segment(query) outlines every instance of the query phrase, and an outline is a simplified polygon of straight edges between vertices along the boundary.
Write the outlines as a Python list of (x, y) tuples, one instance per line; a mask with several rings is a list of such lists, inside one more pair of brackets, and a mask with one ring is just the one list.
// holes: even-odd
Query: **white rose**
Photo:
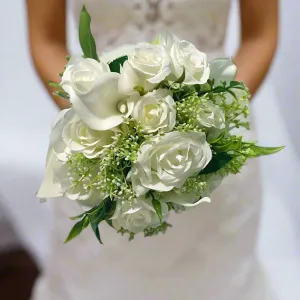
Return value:
[(223, 58), (221, 59), (216, 59), (210, 62), (210, 74), (209, 78), (215, 80), (215, 85), (220, 85), (221, 81), (225, 81), (228, 83), (234, 79), (236, 75), (237, 69), (231, 58)]
[(69, 94), (73, 109), (75, 110), (81, 120), (91, 128), (97, 130), (107, 130), (117, 126), (123, 122), (124, 118), (129, 116), (133, 110), (135, 98), (138, 94), (137, 92), (129, 97), (118, 92), (118, 82), (120, 78), (120, 74), (116, 73), (109, 73), (109, 69), (108, 65), (92, 59), (82, 59), (80, 60), (76, 60), (74, 64), (68, 66), (63, 75), (61, 85), (65, 91)]
[(225, 128), (225, 117), (224, 113), (220, 107), (216, 105), (214, 105), (212, 101), (208, 101), (206, 102), (201, 104), (199, 108), (199, 112), (197, 115), (197, 119), (200, 125), (204, 127), (209, 128), (213, 127), (218, 129), (222, 129)]
[(131, 180), (135, 191), (138, 195), (143, 195), (150, 189), (158, 191), (169, 191), (176, 187), (181, 187), (187, 178), (198, 173), (208, 164), (212, 157), (212, 152), (206, 140), (205, 132), (175, 132), (168, 133), (160, 139), (155, 137), (152, 141), (147, 142), (141, 146), (137, 160), (129, 174)]
[(87, 177), (83, 178), (80, 185), (76, 186), (73, 182), (74, 178), (70, 172), (68, 165), (68, 162), (62, 162), (62, 163), (55, 166), (54, 171), (54, 179), (53, 179), (55, 183), (59, 183), (63, 192), (64, 196), (72, 200), (85, 200), (89, 199), (92, 195), (92, 189), (88, 190), (82, 188), (82, 185), (90, 183), (89, 182), (89, 178)]
[(50, 144), (58, 156), (61, 160), (65, 160), (66, 154), (69, 153), (82, 153), (88, 158), (94, 158), (103, 152), (103, 150), (111, 145), (113, 141), (113, 138), (119, 130), (118, 128), (114, 128), (110, 130), (102, 131), (97, 131), (90, 128), (84, 123), (82, 122), (73, 109), (69, 109), (61, 118), (56, 124), (52, 130), (50, 138)]
[[(83, 178), (78, 172), (78, 170), (75, 171), (71, 169), (68, 162), (62, 162), (60, 160), (58, 164), (54, 165), (53, 172), (53, 183), (59, 185), (62, 195), (67, 198), (71, 200), (76, 200), (79, 205), (83, 207), (83, 209), (87, 210), (97, 205), (105, 199), (109, 195), (103, 193), (94, 185), (92, 183), (93, 178), (95, 178), (97, 174), (97, 168), (88, 171), (90, 172), (91, 176), (86, 176)], [(81, 184), (77, 184), (78, 181)]]
[[(112, 218), (113, 226), (117, 229), (123, 228), (133, 233), (138, 233), (142, 231), (146, 228), (154, 228), (160, 225), (160, 221), (158, 216), (149, 199), (145, 199), (145, 197), (140, 197), (133, 202), (118, 200), (115, 212)], [(162, 211), (162, 216), (164, 222), (168, 215), (168, 207), (165, 203), (161, 203)]]
[(179, 41), (179, 38), (172, 33), (168, 31), (165, 31), (160, 34), (155, 42), (155, 44), (157, 44), (165, 48), (168, 53), (170, 53), (171, 49), (175, 42)]
[[(89, 58), (75, 57), (71, 57), (69, 61), (66, 69), (63, 74), (61, 84), (64, 85), (67, 83), (71, 83), (72, 88), (80, 92), (90, 91), (92, 89), (95, 78), (101, 74), (111, 72), (107, 63), (99, 62), (93, 59)], [(67, 90), (69, 85), (66, 85)]]
[(240, 89), (234, 88), (230, 88), (231, 92), (236, 96), (234, 96), (230, 93), (227, 92), (222, 94), (225, 98), (225, 99), (219, 96), (216, 97), (217, 104), (218, 103), (221, 101), (225, 101), (226, 104), (229, 105), (233, 104), (236, 100), (236, 98), (239, 99), (240, 104), (240, 108), (241, 110), (245, 108), (248, 104), (249, 106), (249, 101), (250, 95), (248, 91)]
[(193, 84), (202, 84), (206, 83), (209, 78), (210, 69), (207, 60), (206, 54), (201, 52), (197, 50), (195, 46), (187, 41), (182, 40), (180, 41), (176, 41), (173, 45), (170, 52), (171, 58), (172, 58), (173, 68), (172, 72), (175, 78), (179, 78), (185, 69), (185, 78), (184, 83), (192, 85)]
[(170, 74), (171, 70), (171, 64), (169, 56), (165, 49), (161, 47), (154, 45), (146, 43), (141, 43), (136, 46), (133, 52), (128, 55), (128, 60), (125, 62), (121, 71), (121, 77), (119, 83), (119, 88), (123, 93), (130, 94), (134, 89), (137, 86), (141, 87), (147, 91), (151, 91), (162, 81)]
[[(93, 177), (86, 176), (85, 178), (81, 179), (79, 174), (76, 171), (73, 175), (72, 172), (69, 168), (68, 162), (59, 160), (56, 154), (53, 149), (49, 147), (47, 158), (46, 170), (44, 179), (41, 185), (37, 194), (37, 197), (42, 198), (66, 197), (72, 200), (77, 200), (78, 204), (82, 206), (85, 209), (89, 209), (97, 205), (109, 195), (103, 193), (95, 187), (89, 188), (87, 187), (91, 185), (91, 178), (94, 178), (96, 176), (97, 168), (90, 171)], [(79, 185), (74, 184), (74, 180), (75, 176), (80, 181)]]
[(148, 133), (152, 133), (158, 131), (159, 129), (165, 132), (169, 132), (174, 128), (176, 119), (176, 112), (174, 99), (172, 98), (172, 94), (170, 91), (162, 89), (158, 89), (143, 96), (136, 104), (132, 114), (133, 118), (143, 126), (144, 131)]

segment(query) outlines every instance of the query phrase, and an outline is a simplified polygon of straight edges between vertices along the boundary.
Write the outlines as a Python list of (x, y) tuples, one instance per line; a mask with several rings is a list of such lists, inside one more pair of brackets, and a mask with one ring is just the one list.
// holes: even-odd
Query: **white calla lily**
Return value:
[(163, 202), (169, 202), (177, 204), (183, 206), (187, 208), (189, 207), (193, 207), (197, 206), (202, 203), (206, 202), (209, 203), (211, 202), (209, 197), (204, 197), (198, 200), (196, 194), (192, 192), (190, 193), (182, 194), (174, 192), (176, 191), (171, 191), (164, 194), (161, 200)]
[(108, 64), (91, 59), (75, 58), (71, 58), (62, 78), (61, 86), (69, 95), (73, 108), (81, 120), (89, 127), (96, 130), (107, 130), (117, 126), (123, 122), (124, 117), (127, 117), (131, 114), (134, 104), (131, 97), (126, 96), (118, 91), (118, 82), (121, 74), (116, 73), (111, 73)]
[(63, 192), (59, 183), (54, 181), (54, 171), (58, 164), (60, 164), (59, 160), (57, 158), (55, 153), (51, 147), (49, 147), (47, 155), (46, 164), (46, 169), (44, 179), (37, 193), (37, 197), (40, 198), (52, 198), (59, 197), (63, 196)]
[[(58, 159), (57, 155), (50, 143), (47, 154), (46, 161), (46, 169), (44, 179), (37, 193), (37, 197), (42, 198), (52, 198), (59, 197), (63, 195), (63, 190), (62, 192), (61, 186), (58, 182), (54, 182), (54, 171), (57, 166), (62, 163)], [(63, 120), (66, 113), (70, 111), (70, 109), (60, 110), (53, 122), (52, 127), (51, 138), (56, 142), (60, 141), (59, 132), (54, 128), (61, 128), (61, 124)], [(63, 161), (65, 157), (63, 154), (62, 159), (63, 157)], [(57, 146), (61, 149), (60, 145)]]
[(230, 58), (222, 58), (220, 59), (216, 59), (210, 62), (210, 79), (214, 79), (215, 81), (215, 85), (219, 85), (221, 81), (224, 81), (228, 82), (233, 81), (235, 77), (237, 72), (237, 68), (232, 59)]
[(97, 130), (107, 130), (117, 126), (123, 122), (124, 118), (130, 115), (134, 107), (134, 94), (129, 97), (124, 96), (118, 92), (118, 83), (120, 75), (116, 73), (104, 73), (95, 78), (90, 88), (86, 87), (83, 90), (71, 88), (71, 83), (66, 82), (62, 84), (63, 88), (66, 89), (70, 96), (70, 100), (76, 113), (78, 114), (79, 118), (91, 128)]

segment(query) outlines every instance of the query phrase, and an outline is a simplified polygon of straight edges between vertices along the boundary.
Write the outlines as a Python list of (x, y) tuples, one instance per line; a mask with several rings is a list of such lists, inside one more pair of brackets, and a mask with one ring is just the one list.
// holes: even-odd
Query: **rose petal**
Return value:
[(116, 59), (124, 56), (128, 56), (134, 49), (135, 45), (127, 44), (125, 44), (109, 52), (104, 52), (100, 57), (100, 61), (108, 63), (111, 62)]
[(231, 58), (223, 58), (221, 59), (216, 59), (210, 62), (210, 74), (209, 78), (211, 79), (215, 79), (215, 85), (219, 85), (221, 81), (226, 81), (227, 83), (233, 80), (234, 80), (235, 76), (236, 76), (237, 68), (233, 62)]

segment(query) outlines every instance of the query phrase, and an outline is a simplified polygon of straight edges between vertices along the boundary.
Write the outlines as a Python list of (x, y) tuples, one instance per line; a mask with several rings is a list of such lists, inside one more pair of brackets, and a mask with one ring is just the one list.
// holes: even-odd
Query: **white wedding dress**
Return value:
[[(73, 224), (68, 218), (80, 212), (76, 204), (67, 199), (54, 199), (54, 226), (52, 234), (51, 249), (44, 273), (37, 284), (33, 296), (34, 300), (156, 300), (274, 300), (269, 292), (256, 259), (255, 251), (261, 204), (260, 179), (257, 160), (251, 160), (238, 176), (230, 177), (212, 194), (212, 204), (202, 204), (196, 209), (180, 214), (172, 214), (169, 221), (174, 226), (164, 235), (148, 238), (139, 235), (129, 243), (127, 237), (119, 235), (106, 224), (101, 224), (100, 229), (104, 245), (100, 245), (89, 227), (80, 236), (65, 246), (63, 242)], [(77, 19), (84, 3), (92, 17), (92, 29), (100, 52), (124, 44), (152, 40), (156, 35), (167, 27), (180, 37), (192, 42), (201, 50), (208, 53), (210, 59), (223, 56), (223, 45), (227, 24), (230, 0), (74, 0), (70, 4)], [(253, 131), (246, 137), (253, 140)], [(74, 49), (73, 53), (77, 54), (78, 49)]]

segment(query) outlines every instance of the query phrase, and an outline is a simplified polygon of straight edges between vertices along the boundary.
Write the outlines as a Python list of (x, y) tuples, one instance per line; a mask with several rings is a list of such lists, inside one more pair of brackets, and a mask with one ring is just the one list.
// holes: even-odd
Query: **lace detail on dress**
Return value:
[(82, 0), (80, 1), (72, 1), (72, 7), (76, 17), (78, 18), (83, 4), (85, 4), (92, 17), (92, 30), (95, 36), (99, 51), (105, 51), (120, 45), (153, 40), (157, 34), (168, 28), (181, 38), (192, 42), (201, 50), (208, 53), (217, 53), (219, 56), (223, 51), (223, 46), (230, 4), (230, 0), (123, 0)]

